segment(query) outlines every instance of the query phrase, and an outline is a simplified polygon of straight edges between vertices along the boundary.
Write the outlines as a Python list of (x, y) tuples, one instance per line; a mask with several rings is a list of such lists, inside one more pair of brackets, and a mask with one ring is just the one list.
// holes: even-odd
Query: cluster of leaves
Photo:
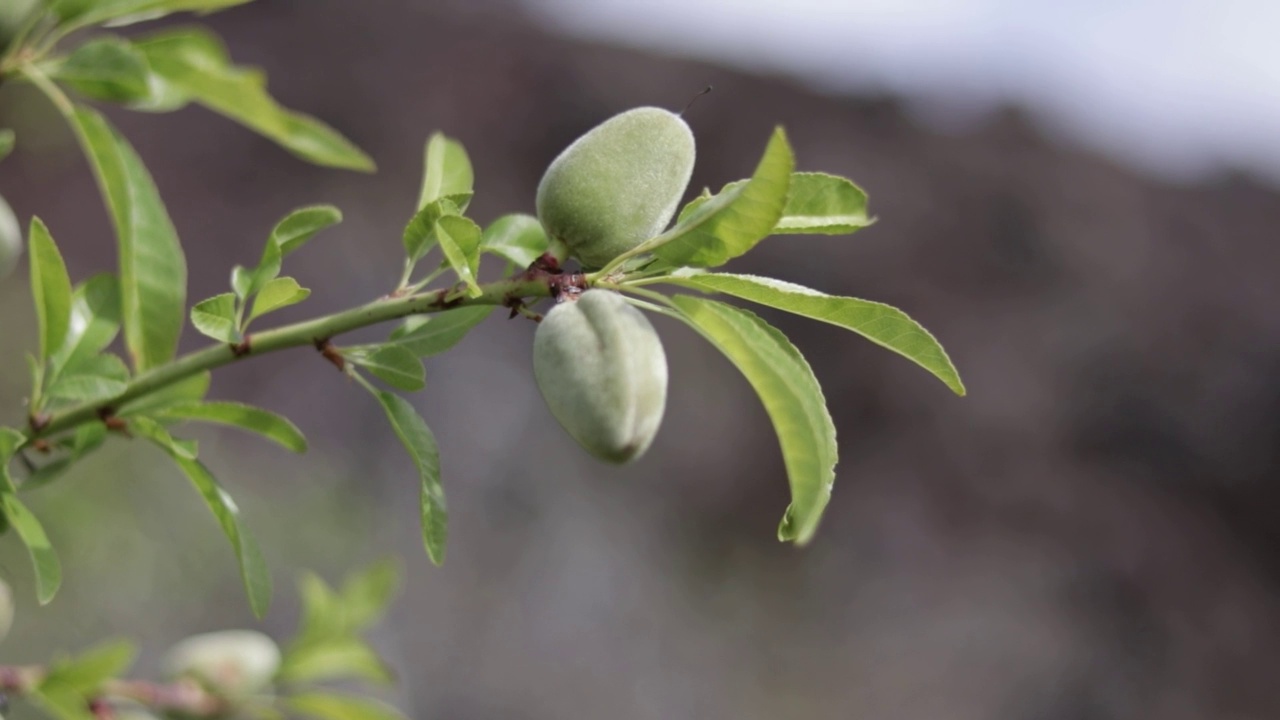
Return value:
[[(849, 235), (872, 224), (864, 191), (848, 179), (824, 173), (795, 171), (795, 157), (781, 127), (770, 139), (752, 177), (729, 183), (716, 195), (707, 190), (683, 207), (671, 229), (646, 241), (587, 278), (589, 284), (630, 293), (635, 305), (679, 318), (722, 351), (744, 375), (763, 402), (779, 437), (793, 498), (779, 526), (778, 539), (803, 544), (811, 540), (831, 493), (837, 456), (835, 432), (820, 386), (800, 352), (778, 331), (756, 315), (723, 302), (687, 295), (668, 296), (648, 290), (646, 286), (662, 284), (734, 297), (846, 328), (922, 366), (959, 395), (966, 393), (962, 381), (943, 348), (930, 333), (898, 308), (857, 298), (833, 296), (778, 279), (709, 271), (745, 254), (770, 235)], [(481, 255), (490, 253), (507, 261), (507, 269), (526, 267), (548, 252), (556, 252), (536, 217), (520, 213), (503, 216), (484, 229), (463, 215), (472, 194), (473, 174), (464, 149), (454, 141), (437, 135), (428, 143), (425, 178), (419, 211), (403, 233), (408, 263), (400, 291), (415, 292), (436, 276), (435, 272), (419, 283), (409, 282), (414, 265), (431, 247), (440, 246), (444, 265), (452, 269), (472, 297), (482, 293), (478, 278)], [(431, 329), (460, 310), (427, 320), (412, 318), (392, 335), (392, 342), (412, 335), (416, 327)], [(395, 346), (382, 345), (368, 350), (382, 354)], [(461, 318), (448, 329), (470, 327)], [(424, 530), (432, 525), (424, 504)], [(474, 316), (477, 322), (488, 313), (483, 307)]]
[[(399, 572), (394, 561), (384, 561), (347, 578), (340, 588), (334, 588), (312, 573), (304, 574), (299, 584), (303, 611), (299, 630), (281, 653), (267, 637), (244, 631), (215, 633), (224, 649), (218, 657), (205, 659), (171, 651), (162, 663), (167, 676), (160, 685), (126, 678), (138, 653), (135, 644), (126, 640), (109, 641), (72, 656), (58, 658), (46, 666), (15, 670), (17, 693), (57, 720), (93, 720), (100, 717), (153, 718), (231, 717), (279, 720), (285, 717), (324, 720), (396, 720), (404, 716), (395, 708), (374, 698), (336, 691), (328, 683), (364, 683), (378, 688), (392, 684), (394, 677), (363, 636), (384, 615), (399, 586)], [(199, 671), (211, 662), (227, 666), (224, 674), (212, 677)], [(243, 648), (242, 635), (252, 635), (257, 642)], [(100, 712), (104, 705), (111, 708), (110, 715)], [(265, 669), (264, 677), (253, 677)]]
[[(93, 37), (65, 56), (54, 54), (57, 42), (75, 30), (99, 24), (123, 25), (183, 10), (209, 11), (240, 3), (223, 0), (126, 0), (90, 2), (55, 1), (35, 5), (23, 36), (13, 42), (5, 56), (5, 72), (40, 87), (67, 118), (94, 170), (117, 233), (119, 268), (73, 285), (52, 234), (39, 218), (32, 218), (28, 235), (31, 282), (39, 329), (39, 350), (28, 357), (33, 382), (29, 401), (30, 429), (0, 428), (0, 531), (13, 527), (31, 552), (40, 602), (52, 600), (61, 582), (60, 564), (40, 523), (17, 497), (52, 481), (103, 444), (113, 430), (149, 440), (165, 452), (195, 486), (233, 546), (253, 611), (261, 617), (270, 603), (271, 581), (256, 543), (243, 524), (234, 501), (199, 458), (195, 441), (175, 437), (170, 431), (181, 422), (208, 422), (248, 429), (299, 453), (306, 449), (306, 439), (290, 421), (266, 410), (235, 402), (205, 400), (211, 380), (209, 371), (172, 372), (186, 304), (186, 263), (179, 238), (152, 178), (131, 145), (100, 112), (67, 96), (65, 91), (141, 111), (169, 111), (195, 101), (246, 125), (314, 164), (371, 171), (374, 163), (344, 137), (313, 118), (284, 109), (267, 94), (261, 73), (233, 66), (219, 39), (205, 28), (187, 28), (127, 39), (112, 35)], [(419, 210), (405, 229), (406, 268), (397, 294), (415, 293), (450, 266), (474, 295), (480, 246), (523, 268), (546, 248), (539, 225), (525, 216), (498, 221), (487, 234), (463, 214), (472, 193), (472, 165), (461, 145), (438, 134), (428, 140)], [(492, 304), (460, 308), (436, 318), (412, 317), (395, 330), (386, 343), (332, 349), (344, 369), (373, 393), (416, 463), (421, 478), (424, 545), (433, 562), (443, 563), (447, 526), (437, 448), (430, 430), (407, 400), (369, 384), (361, 370), (397, 389), (415, 392), (426, 385), (421, 359), (449, 349), (493, 310)], [(196, 331), (248, 353), (249, 325), (264, 314), (304, 301), (311, 292), (281, 273), (282, 261), (320, 231), (342, 221), (340, 210), (322, 205), (296, 210), (274, 226), (257, 265), (232, 269), (231, 291), (193, 304), (188, 317)], [(69, 410), (98, 405), (98, 418), (50, 438), (40, 435), (47, 422)], [(437, 247), (447, 261), (422, 281), (410, 283), (416, 265)], [(14, 145), (12, 131), (0, 133), (0, 159)], [(19, 483), (8, 467), (21, 458), (27, 471)], [(110, 350), (120, 333), (129, 363)], [(39, 464), (28, 456), (30, 449), (53, 457)]]
[[(265, 613), (271, 595), (270, 581), (256, 544), (243, 526), (235, 503), (198, 458), (196, 442), (172, 437), (170, 428), (190, 420), (232, 425), (258, 433), (296, 452), (306, 450), (306, 440), (291, 422), (268, 411), (239, 403), (205, 401), (211, 378), (207, 371), (190, 373), (154, 392), (140, 392), (135, 383), (174, 358), (186, 311), (186, 261), (176, 231), (153, 180), (134, 149), (101, 112), (68, 97), (65, 91), (147, 112), (173, 111), (191, 102), (200, 103), (272, 139), (300, 157), (320, 165), (370, 171), (374, 162), (343, 136), (316, 119), (283, 108), (269, 96), (262, 73), (233, 65), (219, 38), (204, 28), (176, 29), (130, 39), (98, 34), (65, 56), (56, 52), (58, 42), (77, 30), (98, 25), (122, 26), (182, 11), (214, 11), (247, 0), (46, 0), (36, 3), (0, 62), (0, 74), (32, 82), (49, 96), (71, 126), (95, 172), (116, 233), (119, 259), (118, 272), (98, 274), (73, 287), (60, 253), (45, 223), (34, 217), (28, 235), (31, 281), (39, 328), (38, 353), (28, 356), (33, 385), (29, 401), (31, 430), (0, 429), (0, 504), (5, 508), (0, 530), (12, 526), (31, 550), (40, 602), (50, 601), (61, 583), (58, 560), (37, 520), (17, 497), (49, 482), (101, 445), (111, 430), (141, 436), (161, 447), (194, 484), (234, 546), (255, 613)], [(294, 212), (274, 228), (257, 268), (235, 268), (232, 293), (197, 304), (191, 311), (192, 324), (203, 333), (227, 342), (239, 342), (252, 320), (306, 298), (309, 293), (289, 277), (278, 277), (282, 259), (321, 229), (342, 219), (333, 208), (315, 207)], [(108, 400), (113, 402), (99, 422), (85, 423), (59, 436), (37, 440), (42, 424), (65, 409)], [(25, 459), (28, 473), (19, 486), (8, 470), (11, 460)], [(109, 350), (121, 330), (129, 364)], [(33, 448), (56, 458), (38, 465), (21, 452)], [(0, 138), (0, 156), (7, 154), (15, 139), (8, 130)]]
[[(295, 451), (306, 448), (300, 432), (284, 418), (248, 405), (205, 401), (210, 369), (240, 357), (314, 342), (327, 358), (374, 395), (418, 469), (423, 544), (434, 563), (444, 562), (448, 525), (438, 449), (429, 427), (406, 399), (374, 383), (411, 393), (426, 386), (423, 359), (447, 350), (502, 303), (537, 316), (523, 301), (553, 294), (518, 281), (556, 274), (563, 248), (549, 240), (537, 218), (526, 214), (505, 215), (484, 227), (465, 214), (474, 192), (473, 168), (461, 143), (437, 133), (427, 140), (419, 205), (402, 233), (406, 262), (398, 287), (374, 304), (303, 323), (251, 333), (249, 324), (268, 312), (305, 300), (310, 292), (280, 272), (283, 259), (342, 216), (328, 205), (298, 209), (275, 226), (255, 267), (234, 267), (230, 291), (195, 304), (190, 313), (192, 327), (217, 341), (216, 346), (174, 359), (185, 318), (185, 260), (176, 234), (148, 172), (127, 142), (101, 114), (66, 97), (64, 89), (141, 110), (165, 110), (194, 100), (243, 123), (312, 162), (365, 170), (373, 164), (335, 131), (272, 102), (260, 74), (233, 66), (217, 39), (204, 30), (171, 30), (142, 38), (95, 37), (68, 56), (10, 54), (9, 71), (40, 86), (73, 125), (96, 172), (119, 238), (119, 269), (73, 287), (53, 239), (38, 218), (30, 226), (30, 266), (40, 332), (39, 352), (33, 356), (30, 428), (0, 430), (0, 509), (31, 551), (41, 602), (52, 598), (59, 582), (58, 563), (38, 522), (18, 499), (18, 492), (41, 486), (101, 444), (113, 430), (137, 435), (160, 447), (195, 485), (232, 543), (254, 612), (264, 613), (270, 597), (269, 578), (256, 545), (242, 525), (235, 504), (200, 459), (196, 443), (170, 434), (179, 421), (217, 422), (254, 431)], [(802, 355), (781, 333), (752, 312), (696, 294), (667, 295), (651, 289), (657, 285), (734, 297), (849, 329), (921, 366), (960, 395), (965, 388), (938, 341), (902, 311), (876, 302), (825, 294), (772, 278), (712, 272), (773, 235), (846, 235), (871, 225), (865, 193), (847, 178), (799, 171), (784, 131), (774, 131), (752, 176), (702, 194), (683, 208), (673, 226), (580, 279), (580, 286), (619, 290), (636, 306), (677, 318), (720, 349), (759, 393), (780, 441), (792, 498), (778, 530), (779, 539), (803, 544), (812, 538), (830, 496), (837, 457), (835, 431), (820, 386)], [(113, 0), (88, 4), (53, 0), (38, 13), (32, 37), (55, 38), (86, 24), (237, 4), (226, 0)], [(407, 316), (382, 343), (338, 347), (330, 336), (355, 327)], [(487, 284), (481, 280), (481, 260), (488, 255), (504, 265), (506, 280)], [(15, 457), (25, 460), (29, 470), (20, 484), (9, 475), (8, 466)], [(108, 350), (121, 331), (129, 364)], [(27, 450), (54, 453), (40, 465), (29, 460)], [(449, 284), (432, 291), (430, 284), (448, 274)]]
[(250, 322), (273, 311), (299, 303), (309, 297), (311, 290), (304, 288), (292, 277), (279, 277), (283, 258), (297, 249), (323, 229), (341, 222), (343, 216), (337, 208), (322, 205), (296, 210), (278, 223), (270, 233), (258, 265), (251, 270), (239, 265), (233, 267), (231, 279), (232, 292), (221, 294), (197, 303), (191, 310), (190, 319), (193, 326), (207, 337), (234, 345), (243, 344)]
[(682, 208), (673, 227), (622, 255), (598, 273), (606, 283), (617, 275), (616, 288), (641, 294), (658, 303), (650, 308), (683, 321), (719, 349), (744, 375), (763, 402), (779, 439), (793, 498), (778, 528), (778, 539), (803, 544), (811, 540), (832, 491), (837, 453), (835, 431), (822, 391), (807, 362), (782, 333), (751, 312), (718, 301), (690, 295), (668, 296), (643, 290), (646, 285), (667, 284), (711, 294), (723, 294), (843, 327), (908, 358), (936, 376), (957, 394), (964, 395), (964, 386), (941, 345), (921, 326), (895, 307), (860, 299), (832, 296), (795, 284), (771, 278), (709, 271), (747, 253), (768, 236), (805, 234), (848, 235), (870, 225), (866, 194), (848, 179), (828, 174), (795, 171), (795, 159), (783, 129), (777, 128), (770, 139), (752, 177), (731, 183), (714, 195), (708, 190)]

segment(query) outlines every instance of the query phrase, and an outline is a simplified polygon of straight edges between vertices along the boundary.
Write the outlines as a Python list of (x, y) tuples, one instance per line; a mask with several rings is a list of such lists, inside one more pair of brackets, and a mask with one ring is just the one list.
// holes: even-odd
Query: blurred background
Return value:
[[(765, 312), (808, 356), (830, 402), (842, 448), (835, 493), (815, 543), (800, 551), (773, 538), (788, 490), (768, 417), (733, 366), (684, 327), (657, 318), (673, 372), (665, 425), (644, 460), (619, 470), (591, 460), (554, 423), (531, 380), (531, 322), (493, 318), (428, 368), (428, 389), (414, 398), (440, 443), (452, 521), (448, 565), (433, 569), (420, 547), (415, 472), (372, 400), (309, 351), (284, 352), (217, 372), (211, 397), (250, 400), (293, 417), (313, 443), (302, 458), (230, 432), (199, 432), (203, 455), (239, 501), (275, 572), (278, 601), (263, 624), (252, 620), (226, 542), (186, 480), (152, 449), (116, 441), (59, 483), (30, 496), (64, 558), (67, 582), (52, 606), (35, 608), (25, 556), (12, 537), (0, 544), (0, 569), (17, 588), (19, 623), (0, 649), (0, 662), (34, 662), (120, 634), (142, 639), (144, 675), (169, 643), (191, 632), (255, 626), (284, 639), (297, 620), (296, 571), (312, 567), (331, 579), (388, 553), (402, 557), (407, 586), (374, 640), (402, 678), (391, 698), (415, 718), (815, 718), (1060, 720), (1126, 718), (1271, 718), (1280, 716), (1280, 284), (1280, 193), (1280, 57), (1272, 38), (1280, 7), (1266, 0), (1154, 2), (612, 0), (265, 0), (208, 18), (239, 62), (264, 67), (280, 100), (331, 122), (374, 156), (381, 170), (371, 177), (307, 167), (264, 139), (198, 108), (171, 117), (110, 112), (154, 173), (188, 252), (192, 301), (224, 291), (231, 265), (253, 261), (274, 221), (302, 203), (335, 202), (347, 218), (289, 261), (313, 298), (280, 321), (341, 309), (386, 293), (399, 277), (402, 228), (417, 198), (423, 140), (436, 128), (462, 140), (476, 165), (476, 219), (531, 210), (543, 167), (576, 136), (618, 111), (646, 103), (678, 109), (708, 83), (716, 88), (686, 115), (700, 143), (693, 192), (748, 175), (774, 123), (786, 125), (801, 168), (847, 175), (867, 189), (878, 224), (850, 238), (774, 238), (730, 268), (899, 305), (939, 336), (969, 385), (963, 400), (908, 362), (833, 327)], [(89, 170), (54, 111), (25, 87), (0, 89), (0, 123), (18, 130), (18, 152), (0, 167), (0, 190), (22, 218), (47, 219), (77, 280), (114, 264), (114, 240)], [(36, 344), (27, 281), (21, 272), (0, 282), (0, 423), (21, 423), (25, 352)]]

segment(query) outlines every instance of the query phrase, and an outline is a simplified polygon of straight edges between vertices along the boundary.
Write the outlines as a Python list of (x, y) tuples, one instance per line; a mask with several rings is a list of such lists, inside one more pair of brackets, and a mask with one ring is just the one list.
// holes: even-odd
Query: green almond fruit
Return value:
[(668, 376), (666, 358), (657, 333), (645, 316), (614, 291), (588, 290), (575, 301), (564, 301), (548, 313), (535, 333), (533, 361), (536, 382), (553, 416), (578, 443), (591, 454), (610, 463), (622, 464), (638, 458), (648, 449), (658, 431), (665, 407)]
[(12, 210), (1, 195), (0, 198), (0, 280), (10, 273), (17, 263), (22, 251), (23, 243), (20, 226)]
[(6, 637), (12, 626), (15, 614), (15, 610), (12, 593), (7, 583), (0, 579), (0, 642)]
[(167, 677), (194, 677), (227, 696), (244, 696), (263, 690), (270, 685), (281, 664), (281, 653), (277, 644), (269, 637), (259, 632), (247, 630), (231, 630), (191, 636), (173, 646), (161, 662)]
[(591, 130), (565, 149), (548, 167), (538, 187), (536, 200), (537, 214), (549, 236), (563, 243), (585, 267), (597, 269), (645, 240), (658, 234), (669, 224), (690, 181), (695, 159), (695, 141), (690, 129), (680, 116), (663, 109), (643, 106), (617, 115)]

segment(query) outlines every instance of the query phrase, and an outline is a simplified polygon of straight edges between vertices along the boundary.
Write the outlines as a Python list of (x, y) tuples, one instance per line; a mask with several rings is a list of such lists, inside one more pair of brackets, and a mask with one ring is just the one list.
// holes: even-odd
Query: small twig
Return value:
[(328, 338), (314, 340), (314, 345), (324, 358), (332, 364), (341, 372), (345, 372), (346, 368), (346, 362), (343, 356)]
[(251, 353), (252, 349), (251, 344), (251, 335), (246, 334), (241, 342), (230, 345), (233, 355), (237, 357), (242, 357)]
[(98, 720), (115, 720), (115, 715), (114, 708), (102, 698), (95, 698), (89, 702), (89, 709), (92, 715)]
[(521, 315), (539, 324), (543, 319), (543, 315), (531, 309), (523, 299), (514, 299), (505, 305), (510, 308), (510, 313), (508, 319), (512, 319)]
[(189, 679), (181, 679), (170, 683), (156, 683), (134, 680), (112, 680), (103, 685), (101, 697), (125, 699), (161, 712), (173, 712), (188, 716), (206, 718), (223, 716), (231, 709), (225, 699), (212, 693), (197, 682)]
[(402, 281), (402, 286), (388, 296), (392, 298), (401, 297), (419, 292), (428, 285), (437, 279), (450, 268), (447, 264), (442, 263), (440, 267), (430, 273), (421, 280), (408, 285), (408, 276)]
[[(160, 713), (171, 712), (194, 718), (213, 718), (225, 716), (233, 709), (226, 700), (191, 679), (180, 679), (170, 683), (158, 683), (136, 680), (117, 679), (105, 681), (95, 694), (88, 695), (88, 711), (99, 720), (111, 720), (116, 717), (116, 702), (125, 701), (141, 705)], [(0, 666), (0, 693), (10, 696), (21, 697), (35, 693), (48, 671), (38, 666)]]
[(9, 695), (20, 695), (28, 692), (36, 686), (45, 673), (40, 668), (30, 667), (0, 666), (0, 691)]
[(125, 437), (132, 438), (132, 436), (128, 429), (127, 421), (122, 418), (115, 416), (115, 408), (111, 406), (105, 406), (98, 410), (97, 414), (99, 418), (110, 431), (118, 432)]

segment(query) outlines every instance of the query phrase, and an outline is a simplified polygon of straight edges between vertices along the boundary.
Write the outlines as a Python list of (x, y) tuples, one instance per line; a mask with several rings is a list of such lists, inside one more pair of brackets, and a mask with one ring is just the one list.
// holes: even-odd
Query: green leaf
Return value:
[(72, 288), (65, 264), (55, 243), (47, 228), (41, 220), (33, 217), (29, 232), (31, 285), (39, 328), (39, 359), (42, 364), (60, 347), (66, 336), (70, 324), (72, 297)]
[(375, 392), (376, 397), (382, 405), (395, 433), (411, 456), (418, 470), (421, 484), (420, 498), (423, 540), (427, 553), (434, 564), (443, 565), (447, 538), (447, 513), (444, 492), (440, 479), (440, 470), (438, 450), (434, 437), (429, 428), (409, 402), (398, 396), (387, 392)]
[(402, 346), (394, 344), (381, 345), (368, 353), (351, 353), (347, 357), (352, 363), (364, 368), (386, 383), (398, 389), (410, 392), (421, 391), (425, 386), (425, 370), (422, 363), (417, 356)]
[(236, 297), (234, 293), (224, 293), (197, 303), (191, 310), (191, 323), (201, 333), (213, 339), (232, 344), (240, 343), (243, 339), (236, 321)]
[(311, 293), (309, 289), (301, 288), (295, 279), (290, 277), (274, 278), (264, 285), (255, 299), (248, 320), (250, 321), (270, 312), (299, 303), (309, 297)]
[(42, 682), (42, 686), (53, 685), (73, 690), (88, 696), (97, 695), (106, 681), (119, 677), (131, 667), (137, 655), (137, 648), (132, 642), (125, 640), (115, 640), (96, 646), (73, 658), (54, 664)]
[(388, 668), (366, 643), (357, 636), (358, 632), (384, 610), (398, 576), (391, 577), (389, 586), (384, 563), (365, 574), (348, 580), (341, 594), (336, 593), (320, 578), (313, 573), (304, 573), (300, 579), (299, 588), (303, 606), (303, 618), (299, 634), (284, 654), (278, 679), (290, 683), (307, 683), (358, 678), (377, 683), (390, 684), (393, 678)]
[(199, 491), (230, 541), (236, 554), (241, 575), (253, 613), (258, 618), (264, 617), (270, 605), (272, 593), (272, 584), (270, 574), (256, 542), (241, 521), (238, 507), (232, 498), (217, 483), (213, 476), (203, 464), (195, 460), (185, 460), (177, 456), (173, 458)]
[(342, 212), (331, 205), (315, 205), (296, 209), (279, 221), (272, 230), (265, 245), (262, 257), (257, 267), (251, 271), (240, 269), (233, 271), (232, 283), (237, 295), (245, 298), (260, 291), (280, 273), (283, 257), (297, 250), (319, 232), (342, 221)]
[(284, 109), (268, 93), (261, 73), (233, 66), (221, 40), (213, 33), (201, 28), (188, 28), (161, 32), (135, 43), (147, 58), (153, 72), (180, 92), (211, 109), (273, 140), (298, 157), (318, 165), (373, 172), (375, 166), (371, 158), (335, 130), (312, 117)]
[(782, 215), (794, 166), (794, 157), (783, 130), (779, 127), (775, 131), (753, 176), (747, 183), (725, 191), (699, 206), (668, 231), (642, 244), (637, 252), (652, 251), (661, 259), (673, 265), (715, 267), (744, 254), (770, 234)]
[(0, 162), (10, 155), (16, 143), (16, 137), (13, 129), (0, 129)]
[[(17, 489), (8, 469), (9, 464), (22, 446), (26, 441), (26, 437), (16, 430), (6, 427), (0, 427), (0, 494), (16, 494)], [(7, 530), (9, 525), (7, 517), (0, 505), (0, 528)]]
[(144, 416), (130, 418), (130, 429), (138, 435), (151, 441), (171, 454), (172, 456), (186, 460), (195, 460), (198, 455), (198, 449), (193, 441), (179, 440), (175, 438), (168, 432), (167, 428), (155, 419)]
[(150, 95), (149, 70), (146, 58), (128, 41), (118, 37), (108, 36), (91, 39), (83, 44), (64, 60), (53, 65), (48, 69), (54, 77), (82, 94), (96, 99), (121, 103), (127, 103), (145, 99)]
[(215, 402), (190, 402), (171, 405), (160, 411), (160, 419), (208, 422), (236, 427), (265, 437), (292, 451), (300, 453), (307, 450), (307, 442), (300, 430), (286, 418), (270, 411), (241, 403), (219, 401)]
[(773, 229), (774, 234), (824, 234), (828, 235), (849, 234), (870, 225), (873, 221), (867, 214), (867, 198), (865, 193), (851, 181), (842, 177), (816, 172), (798, 172), (792, 174), (789, 194), (782, 216)]
[(475, 327), (492, 313), (496, 306), (483, 306), (478, 305), (457, 308), (440, 313), (410, 317), (399, 327), (391, 333), (390, 340), (406, 348), (417, 357), (427, 357), (442, 353), (452, 348), (459, 342)]
[(139, 112), (158, 113), (173, 112), (184, 108), (190, 103), (190, 97), (184, 90), (167, 79), (153, 72), (148, 73), (148, 93), (146, 97), (128, 103), (127, 107), (131, 110)]
[(464, 147), (457, 141), (436, 132), (429, 139), (425, 147), (424, 173), (418, 206), (419, 211), (440, 198), (448, 198), (458, 206), (460, 211), (464, 211), (473, 193), (473, 169)]
[(120, 358), (112, 354), (104, 354), (89, 358), (74, 366), (51, 382), (47, 391), (48, 397), (66, 400), (85, 402), (106, 399), (122, 394), (126, 391), (129, 374), (128, 368)]
[[(817, 172), (792, 172), (786, 206), (770, 234), (815, 234), (838, 235), (849, 234), (875, 223), (866, 213), (867, 198), (863, 190), (846, 178)], [(682, 222), (713, 197), (705, 188), (703, 193), (682, 208), (677, 223)], [(720, 195), (738, 192), (750, 180), (741, 180), (726, 185)]]
[(190, 11), (206, 13), (246, 3), (253, 0), (51, 0), (51, 10), (71, 29), (101, 24), (123, 25), (141, 20), (156, 19), (175, 12)]
[[(72, 20), (83, 15), (100, 0), (45, 0), (45, 4), (54, 18), (63, 22)], [(109, 0), (108, 5), (114, 1)]]
[(93, 165), (116, 230), (120, 263), (120, 303), (126, 343), (135, 368), (140, 372), (168, 361), (174, 356), (184, 319), (186, 277), (186, 265), (176, 232), (151, 177), (131, 146), (98, 112), (85, 107), (76, 107), (73, 116), (80, 140)]
[(129, 379), (129, 369), (122, 359), (112, 353), (102, 353), (85, 359), (73, 365), (68, 367), (64, 377), (68, 377), (82, 374), (96, 376), (124, 382)]
[[(295, 638), (294, 645), (317, 645), (329, 640), (350, 636), (354, 631), (347, 619), (344, 603), (337, 593), (317, 575), (311, 572), (302, 572), (298, 585), (303, 615), (299, 634)], [(285, 665), (289, 664), (290, 649), (286, 654)]]
[(28, 352), (25, 356), (31, 388), (32, 397), (29, 401), (30, 406), (34, 408), (40, 407), (42, 403), (41, 394), (43, 389), (45, 373), (45, 365), (40, 362), (35, 356)]
[(933, 374), (958, 395), (965, 395), (965, 388), (957, 371), (943, 348), (929, 332), (900, 310), (885, 304), (853, 298), (832, 296), (794, 284), (769, 278), (746, 275), (704, 273), (670, 278), (672, 282), (704, 290), (719, 292), (852, 330), (875, 343), (905, 357)]
[(202, 16), (235, 6), (246, 4), (255, 0), (111, 0), (116, 3), (134, 8), (128, 15), (115, 17), (106, 25), (116, 27), (161, 18), (173, 13), (182, 12), (192, 12)]
[(418, 211), (406, 226), (402, 236), (407, 258), (412, 262), (419, 260), (437, 243), (436, 224), (440, 218), (450, 215), (459, 215), (461, 211), (456, 204), (446, 198), (441, 198), (428, 204)]
[(245, 296), (250, 296), (256, 293), (267, 283), (276, 278), (281, 270), (283, 255), (278, 245), (270, 240), (265, 245), (259, 264), (251, 273), (251, 281)]
[[(26, 436), (16, 430), (6, 427), (0, 427), (0, 473), (5, 469), (17, 451), (26, 441)], [(0, 477), (0, 491), (4, 490), (11, 482), (7, 474)]]
[(257, 618), (263, 618), (270, 604), (272, 591), (270, 575), (257, 544), (242, 523), (238, 507), (205, 466), (197, 460), (186, 459), (176, 448), (160, 446), (165, 449), (197, 489), (214, 515), (234, 549), (252, 610)]
[(342, 590), (342, 603), (349, 621), (355, 629), (361, 629), (374, 622), (384, 614), (399, 589), (400, 583), (400, 575), (399, 562), (394, 558), (387, 558), (371, 566), (362, 572), (353, 574), (347, 578)]
[(296, 209), (280, 221), (272, 230), (269, 241), (279, 248), (282, 256), (287, 256), (296, 250), (322, 230), (341, 223), (344, 217), (337, 207), (330, 205), (314, 205)]
[(127, 390), (127, 382), (117, 380), (113, 378), (84, 374), (71, 374), (63, 377), (47, 391), (47, 395), (52, 398), (71, 401), (88, 402), (106, 399), (120, 395)]
[(778, 331), (753, 314), (723, 303), (689, 296), (677, 296), (671, 299), (685, 319), (727, 356), (744, 375), (760, 397), (778, 435), (790, 485), (792, 499), (778, 532), (780, 540), (792, 540), (802, 545), (812, 538), (830, 496), (837, 454), (835, 431), (821, 389), (808, 364), (794, 346)]
[(457, 275), (467, 286), (471, 296), (475, 297), (484, 294), (477, 282), (480, 254), (479, 249), (482, 230), (475, 222), (465, 217), (454, 215), (446, 215), (436, 221), (435, 232), (444, 256)]
[(251, 292), (254, 281), (254, 272), (240, 265), (235, 265), (232, 270), (231, 283), (234, 292), (238, 299), (243, 300), (248, 297)]
[(211, 382), (211, 374), (207, 371), (202, 371), (182, 380), (128, 402), (117, 409), (117, 416), (123, 417), (133, 415), (161, 411), (174, 405), (202, 400), (207, 393)]
[[(16, 493), (17, 489), (9, 473), (8, 466), (14, 456), (27, 439), (23, 434), (11, 428), (0, 427), (0, 494), (7, 493)], [(0, 510), (0, 534), (7, 532), (9, 525), (8, 518)]]
[[(680, 211), (677, 217), (677, 225), (683, 222), (696, 210), (714, 197), (708, 188), (704, 187), (701, 193), (683, 207)], [(737, 189), (749, 182), (749, 179), (732, 182), (724, 186), (721, 192), (729, 192)]]
[(287, 652), (278, 674), (280, 680), (292, 683), (312, 683), (351, 679), (359, 679), (380, 684), (391, 684), (395, 680), (388, 667), (364, 641), (354, 636), (331, 637), (298, 645)]
[(536, 217), (526, 214), (508, 214), (497, 219), (484, 230), (481, 241), (481, 250), (501, 257), (521, 268), (527, 268), (548, 250), (549, 242), (544, 229)]
[[(8, 455), (0, 453), (0, 508), (9, 524), (16, 532), (28, 549), (35, 576), (38, 602), (44, 606), (54, 598), (61, 583), (61, 569), (59, 560), (40, 522), (18, 498), (16, 488), (6, 468), (13, 454), (11, 449)], [(0, 435), (8, 435), (7, 442), (12, 443), (16, 435), (18, 444), (22, 441), (22, 436), (7, 428), (0, 430)]]
[(285, 703), (292, 711), (302, 715), (321, 720), (404, 720), (404, 716), (395, 708), (378, 700), (320, 692), (308, 692), (294, 695), (285, 699)]
[(44, 683), (31, 694), (41, 709), (58, 720), (97, 720), (94, 714), (90, 712), (88, 698), (71, 688), (53, 683)]
[[(374, 565), (362, 572), (350, 575), (344, 584), (341, 593), (337, 593), (314, 573), (304, 573), (298, 584), (303, 606), (303, 620), (299, 634), (286, 656), (282, 673), (295, 681), (305, 674), (309, 680), (316, 680), (312, 673), (350, 672), (339, 670), (339, 666), (364, 665), (364, 670), (360, 674), (372, 679), (389, 680), (386, 669), (371, 651), (361, 643), (351, 643), (358, 632), (377, 620), (385, 612), (399, 585), (399, 569), (395, 559), (388, 559)], [(360, 662), (361, 657), (372, 659), (372, 663)]]
[(83, 363), (96, 356), (114, 340), (119, 331), (120, 323), (119, 283), (113, 273), (101, 273), (90, 278), (75, 289), (72, 298), (69, 329), (66, 339), (51, 359), (49, 378), (51, 383), (56, 382), (60, 374), (65, 371), (73, 372)]

